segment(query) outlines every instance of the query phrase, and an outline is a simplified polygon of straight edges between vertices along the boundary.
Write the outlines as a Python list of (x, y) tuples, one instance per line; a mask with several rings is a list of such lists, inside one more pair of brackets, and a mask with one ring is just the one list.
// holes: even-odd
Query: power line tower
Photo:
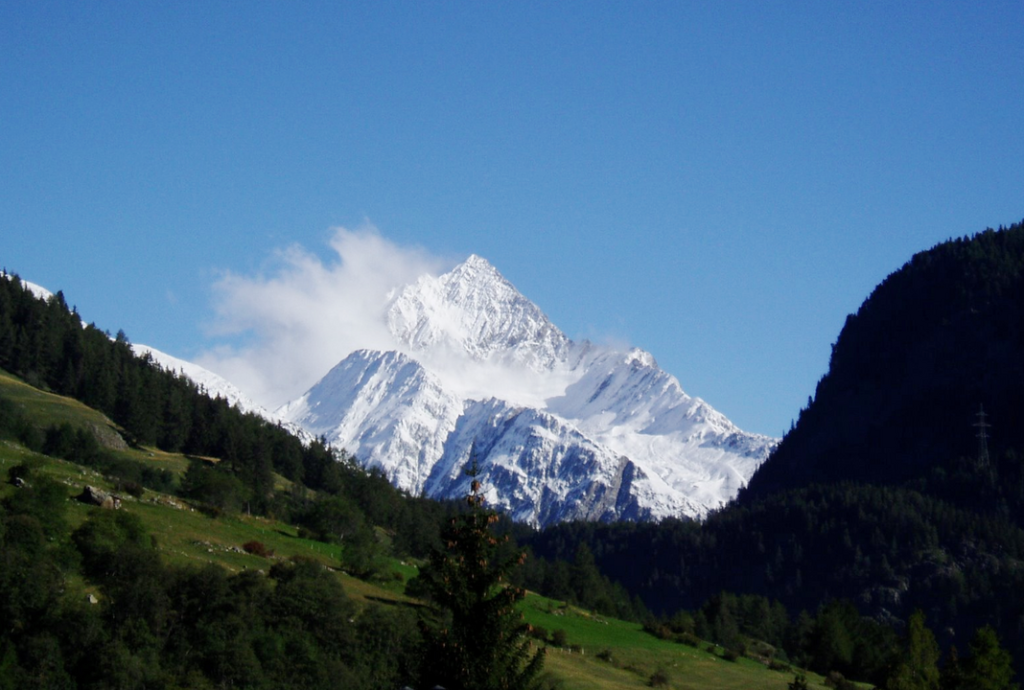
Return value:
[(989, 439), (988, 430), (992, 426), (985, 421), (987, 416), (983, 409), (983, 405), (979, 405), (979, 412), (975, 414), (979, 420), (972, 425), (978, 429), (977, 437), (978, 441), (978, 462), (981, 467), (988, 467), (990, 463), (987, 440)]

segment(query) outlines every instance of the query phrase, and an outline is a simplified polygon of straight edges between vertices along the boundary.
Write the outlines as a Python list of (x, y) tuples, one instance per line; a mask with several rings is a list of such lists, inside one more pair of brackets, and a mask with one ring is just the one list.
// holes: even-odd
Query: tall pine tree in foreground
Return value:
[(526, 592), (507, 583), (508, 574), (526, 558), (522, 553), (503, 555), (501, 545), (508, 537), (495, 537), (491, 528), (498, 519), (496, 512), (484, 508), (474, 463), (469, 473), (473, 477), (468, 512), (452, 519), (442, 533), (443, 548), (434, 552), (421, 576), (423, 588), (437, 608), (438, 620), (426, 625), (421, 678), (427, 688), (438, 684), (449, 690), (516, 690), (530, 687), (543, 665), (544, 648), (534, 651), (528, 635), (529, 627), (515, 608)]
[(1019, 685), (1013, 682), (1013, 672), (1011, 654), (1000, 645), (997, 633), (991, 626), (985, 626), (977, 630), (970, 643), (970, 656), (965, 660), (960, 659), (954, 647), (951, 651), (951, 656), (942, 671), (941, 690), (1019, 690)]
[(939, 690), (939, 674), (938, 663), (940, 652), (932, 632), (925, 623), (923, 611), (917, 610), (909, 619), (905, 636), (904, 647), (895, 666), (886, 683), (886, 690)]

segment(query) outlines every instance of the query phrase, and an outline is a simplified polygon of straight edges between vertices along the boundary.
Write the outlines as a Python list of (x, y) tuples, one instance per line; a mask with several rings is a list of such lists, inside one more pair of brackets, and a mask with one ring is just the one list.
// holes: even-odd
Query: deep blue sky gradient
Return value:
[(0, 4), (0, 265), (65, 295), (90, 321), (186, 359), (210, 347), (211, 286), (225, 270), (256, 276), (275, 250), (296, 243), (327, 258), (331, 227), (373, 223), (387, 239), (457, 261), (472, 252), (487, 258), (571, 336), (626, 341), (652, 352), (692, 395), (701, 396), (745, 429), (780, 436), (812, 393), (843, 322), (881, 280), (918, 252), (945, 239), (1024, 219), (1024, 3), (738, 2), (270, 2), (92, 3), (39, 1)]

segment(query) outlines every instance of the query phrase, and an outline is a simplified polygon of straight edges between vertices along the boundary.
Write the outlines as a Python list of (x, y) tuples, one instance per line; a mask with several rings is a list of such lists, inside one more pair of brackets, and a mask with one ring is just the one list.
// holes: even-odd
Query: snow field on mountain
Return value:
[(351, 354), (303, 396), (278, 413), (355, 454), (365, 465), (381, 467), (398, 487), (436, 497), (459, 497), (468, 491), (467, 467), (475, 459), (492, 502), (519, 520), (541, 525), (564, 520), (656, 519), (676, 515), (699, 517), (733, 497), (768, 453), (775, 440), (743, 432), (701, 400), (685, 395), (675, 378), (659, 369), (652, 355), (641, 350), (618, 351), (571, 341), (484, 259), (475, 256), (441, 276), (426, 276), (391, 293), (386, 319), (398, 345), (394, 352), (363, 350)]

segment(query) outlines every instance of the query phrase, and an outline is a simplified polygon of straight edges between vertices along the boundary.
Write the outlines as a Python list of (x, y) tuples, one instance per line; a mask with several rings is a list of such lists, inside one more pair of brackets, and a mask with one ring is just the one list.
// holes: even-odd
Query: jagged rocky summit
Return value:
[(570, 340), (486, 260), (474, 255), (448, 273), (424, 277), (391, 293), (384, 318), (396, 344), (392, 351), (359, 350), (347, 356), (302, 396), (277, 410), (275, 415), (350, 451), (366, 466), (380, 468), (400, 489), (437, 498), (458, 498), (468, 493), (467, 467), (475, 460), (490, 504), (509, 513), (515, 519), (540, 526), (566, 520), (643, 520), (677, 516), (700, 517), (735, 496), (775, 445), (776, 439), (743, 432), (702, 400), (686, 395), (675, 378), (660, 369), (651, 354), (638, 349), (623, 351)]

